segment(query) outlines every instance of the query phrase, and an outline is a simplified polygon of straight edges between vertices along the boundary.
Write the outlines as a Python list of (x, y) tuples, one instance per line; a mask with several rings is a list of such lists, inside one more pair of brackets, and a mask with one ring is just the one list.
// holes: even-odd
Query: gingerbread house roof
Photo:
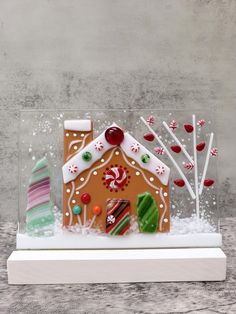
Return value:
[[(101, 159), (104, 153), (119, 145), (113, 145), (109, 143), (106, 139), (105, 134), (106, 130), (96, 138), (64, 164), (62, 168), (64, 184), (74, 180), (84, 171), (90, 168), (97, 160)], [(123, 141), (121, 142), (119, 146), (127, 156), (131, 158), (143, 169), (147, 170), (158, 178), (162, 184), (167, 185), (169, 180), (170, 169), (161, 161), (140, 143), (133, 137), (127, 132), (125, 132)], [(150, 159), (146, 164), (142, 160), (142, 156), (146, 154), (149, 155)], [(84, 160), (83, 155), (88, 152), (90, 153), (91, 159), (89, 160)], [(109, 127), (118, 127), (115, 123)]]

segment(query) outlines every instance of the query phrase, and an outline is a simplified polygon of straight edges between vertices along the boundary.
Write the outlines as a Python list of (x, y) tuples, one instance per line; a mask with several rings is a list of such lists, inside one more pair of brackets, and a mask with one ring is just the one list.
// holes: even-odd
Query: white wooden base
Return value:
[(72, 283), (100, 283), (123, 282), (157, 282), (180, 281), (217, 281), (224, 280), (226, 276), (226, 256), (220, 248), (186, 248), (184, 249), (133, 249), (111, 250), (54, 250), (14, 251), (9, 258), (7, 262), (8, 272), (8, 280), (9, 284), (49, 284)]

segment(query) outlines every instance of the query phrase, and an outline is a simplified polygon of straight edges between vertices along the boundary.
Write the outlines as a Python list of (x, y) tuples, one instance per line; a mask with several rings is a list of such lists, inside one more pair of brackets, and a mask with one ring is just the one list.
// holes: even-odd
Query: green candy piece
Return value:
[(91, 160), (92, 158), (92, 154), (90, 152), (86, 152), (82, 155), (82, 159), (87, 162)]
[(144, 163), (148, 163), (150, 160), (150, 156), (147, 154), (143, 154), (141, 157), (141, 161)]
[(75, 215), (80, 214), (82, 210), (80, 206), (79, 205), (75, 205), (72, 210)]
[(157, 206), (155, 200), (150, 193), (146, 192), (145, 193), (138, 195), (138, 197), (136, 205), (136, 210), (139, 222), (140, 231), (143, 233), (155, 233), (158, 227), (158, 225), (159, 211)]

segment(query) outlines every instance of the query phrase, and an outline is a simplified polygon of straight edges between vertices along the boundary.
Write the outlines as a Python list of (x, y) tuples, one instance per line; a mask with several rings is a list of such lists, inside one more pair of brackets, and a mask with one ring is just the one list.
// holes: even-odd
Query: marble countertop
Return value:
[(16, 227), (14, 222), (0, 221), (0, 314), (11, 313), (35, 314), (39, 313), (146, 313), (228, 313), (226, 314), (236, 313), (236, 218), (226, 218), (221, 220), (221, 226), (223, 237), (223, 249), (227, 256), (227, 280), (224, 282), (197, 282), (163, 283), (113, 284), (92, 284), (62, 285), (36, 285), (8, 286), (7, 279), (6, 260), (15, 247), (15, 237)]

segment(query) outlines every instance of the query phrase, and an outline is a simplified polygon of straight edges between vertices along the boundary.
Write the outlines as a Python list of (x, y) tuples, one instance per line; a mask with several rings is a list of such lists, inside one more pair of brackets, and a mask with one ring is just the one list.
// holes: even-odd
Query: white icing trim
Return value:
[(71, 141), (69, 145), (69, 150), (70, 150), (72, 146), (78, 143), (81, 143), (83, 141), (81, 140), (73, 140), (75, 141)]
[[(154, 155), (141, 144), (137, 142), (137, 140), (130, 135), (130, 134), (126, 132), (124, 138), (124, 139), (120, 146), (128, 157), (132, 158), (134, 160), (138, 163), (140, 167), (147, 170), (157, 177), (161, 182), (162, 184), (167, 185), (169, 180), (170, 169), (161, 161)], [(148, 163), (143, 163), (141, 159), (142, 154), (147, 154), (151, 157)], [(163, 166), (165, 170), (165, 172), (161, 175), (157, 174), (156, 170), (157, 166)], [(131, 150), (131, 146), (135, 143), (138, 143), (140, 147), (139, 151), (135, 152)]]
[(64, 129), (72, 131), (91, 131), (92, 125), (91, 120), (65, 120), (64, 123)]
[(162, 231), (162, 227), (164, 218), (167, 210), (167, 205), (165, 199), (165, 197), (163, 195), (163, 188), (161, 188), (160, 191), (160, 197), (162, 201), (164, 204), (164, 210), (160, 219), (160, 222), (159, 227), (160, 231)]
[[(83, 149), (79, 151), (68, 161), (64, 165), (62, 169), (63, 174), (64, 184), (74, 180), (84, 171), (90, 168), (97, 160), (101, 159), (105, 152), (116, 146), (108, 143), (105, 138), (106, 129), (104, 132), (91, 142)], [(162, 184), (167, 185), (169, 180), (170, 169), (154, 155), (142, 145), (134, 139), (131, 135), (126, 132), (124, 135), (124, 139), (120, 146), (127, 156), (133, 159), (138, 163), (140, 167), (147, 170), (154, 175), (160, 180)], [(91, 161), (84, 161), (81, 156), (87, 151), (93, 155)], [(150, 161), (146, 164), (141, 161), (141, 156), (144, 154), (148, 154), (150, 157)], [(68, 167), (75, 164), (78, 168), (78, 173), (70, 173)], [(130, 149), (133, 143), (138, 143), (140, 147), (139, 151), (135, 152)], [(156, 173), (156, 166), (163, 166), (165, 171), (162, 175)], [(99, 150), (96, 150), (95, 145), (98, 141), (103, 143), (103, 149)], [(116, 125), (117, 124), (112, 124), (111, 127)]]
[(75, 191), (75, 184), (73, 180), (71, 183), (72, 190), (71, 188), (71, 191), (70, 196), (68, 200), (68, 207), (70, 215), (69, 225), (73, 225), (72, 224), (73, 215), (70, 203)]

